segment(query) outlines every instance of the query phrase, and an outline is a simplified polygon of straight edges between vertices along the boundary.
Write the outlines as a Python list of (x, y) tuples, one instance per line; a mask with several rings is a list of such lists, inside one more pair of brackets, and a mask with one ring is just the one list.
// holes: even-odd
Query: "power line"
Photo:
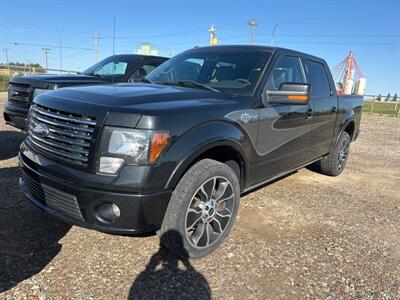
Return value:
[[(346, 35), (340, 34), (318, 34), (310, 33), (312, 34), (297, 33), (293, 33), (291, 34), (279, 34), (280, 36), (297, 37), (295, 36), (310, 37), (344, 37), (354, 38), (352, 37), (369, 38), (383, 37), (385, 38), (400, 37), (400, 34), (344, 34)], [(264, 33), (260, 33), (259, 35), (266, 36), (271, 36), (271, 34)]]
[(325, 41), (281, 41), (278, 43), (291, 44), (310, 44), (329, 45), (368, 45), (387, 46), (400, 46), (400, 43), (386, 43), (366, 42), (342, 42), (336, 41), (332, 42), (328, 41), (324, 42)]
[[(57, 45), (38, 44), (34, 43), (16, 42), (0, 40), (0, 42), (6, 43), (9, 44), (24, 46), (41, 47), (58, 48), (61, 46)], [(84, 50), (93, 51), (93, 48), (74, 47), (70, 46), (63, 46), (64, 49), (69, 49)]]

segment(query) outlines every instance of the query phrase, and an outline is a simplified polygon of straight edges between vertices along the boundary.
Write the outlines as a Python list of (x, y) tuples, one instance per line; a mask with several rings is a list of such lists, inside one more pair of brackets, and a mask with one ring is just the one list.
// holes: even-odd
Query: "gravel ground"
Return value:
[[(0, 299), (115, 299), (172, 298), (263, 299), (279, 298), (288, 299), (355, 299), (400, 299), (400, 119), (385, 117), (372, 117), (365, 115), (362, 122), (362, 133), (351, 149), (350, 159), (344, 174), (334, 179), (305, 169), (243, 197), (237, 222), (230, 236), (220, 249), (205, 259), (185, 261), (179, 260), (160, 247), (157, 237), (138, 238), (115, 236), (66, 225), (42, 213), (26, 201), (17, 188), (18, 172), (16, 154), (24, 135), (8, 126), (0, 119)], [(5, 102), (3, 93), (0, 108)]]

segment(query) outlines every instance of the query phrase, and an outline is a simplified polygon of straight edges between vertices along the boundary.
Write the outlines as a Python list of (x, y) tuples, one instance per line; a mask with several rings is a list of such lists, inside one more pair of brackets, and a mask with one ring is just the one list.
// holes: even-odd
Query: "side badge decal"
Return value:
[(240, 117), (240, 120), (245, 124), (249, 123), (250, 121), (258, 119), (256, 115), (249, 114), (248, 112), (243, 112)]

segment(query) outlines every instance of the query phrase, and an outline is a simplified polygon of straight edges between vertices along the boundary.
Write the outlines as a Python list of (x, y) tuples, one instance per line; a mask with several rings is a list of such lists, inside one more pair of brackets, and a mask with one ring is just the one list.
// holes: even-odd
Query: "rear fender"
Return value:
[(338, 142), (343, 132), (351, 122), (355, 122), (355, 118), (356, 114), (354, 110), (352, 109), (347, 111), (346, 112), (341, 120), (340, 124), (339, 125), (339, 130), (337, 135), (334, 139), (334, 143), (332, 143), (331, 149), (332, 151)]

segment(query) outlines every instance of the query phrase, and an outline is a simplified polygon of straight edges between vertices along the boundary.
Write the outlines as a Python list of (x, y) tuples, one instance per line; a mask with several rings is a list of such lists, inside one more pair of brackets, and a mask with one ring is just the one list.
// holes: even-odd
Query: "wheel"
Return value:
[(333, 176), (337, 176), (341, 174), (345, 167), (348, 157), (349, 153), (349, 149), (351, 140), (349, 135), (347, 132), (343, 132), (336, 145), (334, 150), (328, 155), (322, 159), (320, 165), (320, 169), (321, 173), (326, 175)]
[(159, 235), (163, 244), (173, 252), (179, 256), (183, 257), (198, 258), (204, 257), (214, 251), (222, 243), (229, 233), (235, 221), (239, 206), (240, 192), (239, 185), (239, 181), (235, 172), (232, 168), (225, 164), (209, 159), (205, 159), (198, 162), (189, 169), (179, 182), (174, 191), (171, 198), (165, 214)]

